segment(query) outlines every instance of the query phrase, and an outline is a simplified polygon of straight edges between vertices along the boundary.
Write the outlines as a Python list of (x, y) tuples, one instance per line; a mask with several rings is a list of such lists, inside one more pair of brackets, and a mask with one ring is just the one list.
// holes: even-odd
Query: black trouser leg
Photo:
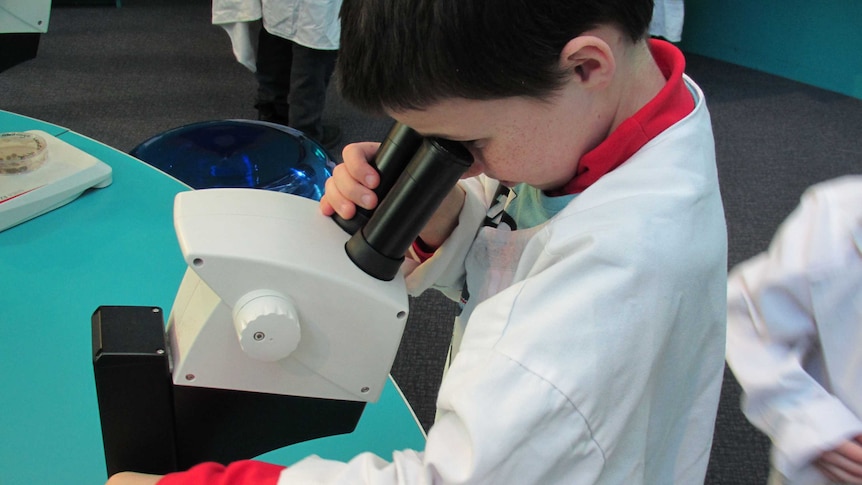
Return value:
[(259, 116), (261, 120), (288, 124), (289, 114), (288, 98), (293, 60), (293, 42), (269, 33), (265, 28), (261, 27), (258, 38), (258, 47), (256, 61), (257, 70), (255, 75), (258, 82), (257, 99), (255, 105), (259, 112)]
[(333, 72), (337, 55), (337, 50), (320, 50), (308, 48), (294, 43), (293, 48), (293, 63), (291, 73), (290, 88), (287, 100), (290, 106), (289, 125), (303, 132), (310, 137), (320, 141), (323, 135), (322, 118), (325, 102), (326, 91)]

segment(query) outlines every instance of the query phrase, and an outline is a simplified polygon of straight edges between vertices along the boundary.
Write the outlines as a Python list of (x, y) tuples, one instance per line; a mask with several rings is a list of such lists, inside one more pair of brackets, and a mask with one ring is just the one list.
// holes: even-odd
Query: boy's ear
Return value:
[(611, 47), (599, 37), (587, 35), (572, 38), (563, 48), (560, 57), (561, 66), (567, 71), (574, 75), (574, 79), (588, 86), (596, 86), (607, 82), (612, 78), (616, 68), (615, 59)]

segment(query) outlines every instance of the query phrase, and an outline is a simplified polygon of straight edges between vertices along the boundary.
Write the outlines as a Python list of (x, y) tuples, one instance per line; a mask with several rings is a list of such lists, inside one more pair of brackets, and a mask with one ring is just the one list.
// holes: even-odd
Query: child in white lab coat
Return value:
[(770, 484), (820, 485), (828, 483), (862, 483), (862, 311), (862, 175), (844, 177), (815, 185), (806, 191), (799, 206), (780, 227), (768, 250), (738, 265), (731, 273), (728, 286), (728, 328), (727, 361), (744, 390), (743, 410), (750, 421), (770, 437), (772, 444)]

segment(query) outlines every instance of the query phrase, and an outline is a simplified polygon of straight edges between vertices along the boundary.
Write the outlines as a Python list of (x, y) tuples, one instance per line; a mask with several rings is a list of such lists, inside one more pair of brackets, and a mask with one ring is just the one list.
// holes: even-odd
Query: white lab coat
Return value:
[(468, 194), (457, 230), (431, 258), (408, 274), (408, 286), (417, 293), (433, 285), (454, 296), (459, 294), (466, 274), (472, 301), (462, 315), (468, 321), (459, 350), (441, 386), (437, 402), (439, 417), (429, 432), (425, 450), (396, 452), (389, 462), (366, 452), (346, 464), (310, 457), (284, 470), (278, 483), (479, 484), (702, 484), (707, 466), (724, 365), (726, 262), (726, 230), (717, 179), (709, 116), (700, 91), (688, 80), (698, 101), (693, 113), (657, 136), (620, 167), (601, 178), (544, 225), (520, 231), (479, 227), (496, 184), (483, 177), (463, 181)]
[(780, 227), (768, 250), (735, 267), (729, 279), (727, 361), (744, 390), (743, 410), (750, 421), (772, 438), (772, 467), (784, 477), (783, 483), (810, 485), (830, 483), (810, 464), (819, 454), (862, 432), (862, 176), (848, 176), (813, 186), (802, 196), (800, 205)]
[(213, 0), (212, 9), (212, 23), (223, 27), (230, 36), (234, 54), (238, 61), (253, 71), (255, 70), (255, 40), (251, 38), (250, 22), (261, 20), (263, 27), (271, 34), (288, 39), (309, 48), (321, 50), (335, 50), (339, 49), (340, 33), (340, 21), (339, 16), (342, 0)]
[(649, 33), (653, 36), (658, 36), (672, 42), (679, 42), (682, 36), (684, 21), (684, 0), (656, 0), (654, 6), (653, 14), (651, 23), (649, 27)]

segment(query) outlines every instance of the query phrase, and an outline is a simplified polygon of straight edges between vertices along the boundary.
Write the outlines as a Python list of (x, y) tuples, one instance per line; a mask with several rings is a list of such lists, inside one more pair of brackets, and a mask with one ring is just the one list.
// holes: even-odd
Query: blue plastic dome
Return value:
[(220, 120), (195, 123), (166, 131), (143, 142), (131, 151), (131, 155), (159, 169), (196, 189), (229, 187), (256, 188), (289, 193), (317, 200), (323, 195), (325, 182), (335, 164), (324, 148), (298, 130), (278, 124), (248, 120)]

